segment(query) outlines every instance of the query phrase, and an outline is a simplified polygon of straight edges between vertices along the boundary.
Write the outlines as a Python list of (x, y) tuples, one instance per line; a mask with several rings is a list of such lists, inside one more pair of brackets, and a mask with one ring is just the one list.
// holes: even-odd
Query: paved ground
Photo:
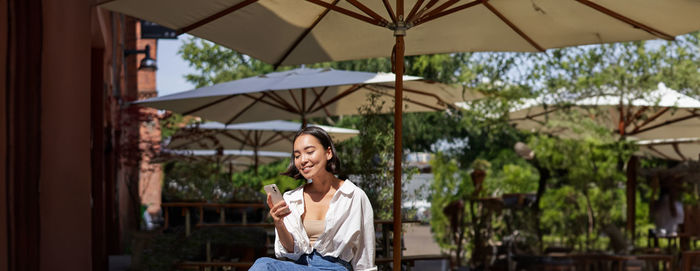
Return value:
[(430, 225), (410, 224), (404, 224), (405, 230), (404, 240), (406, 248), (403, 254), (407, 256), (414, 255), (439, 254), (441, 253), (440, 249), (438, 245), (434, 240), (430, 231)]
[[(430, 225), (408, 224), (405, 227), (405, 231), (404, 240), (406, 249), (404, 252), (404, 256), (421, 255), (432, 255), (441, 254), (440, 248), (434, 240), (430, 231)], [(449, 264), (447, 261), (435, 260), (428, 260), (424, 261), (417, 261), (414, 268), (411, 270), (420, 271), (443, 271), (449, 269)]]

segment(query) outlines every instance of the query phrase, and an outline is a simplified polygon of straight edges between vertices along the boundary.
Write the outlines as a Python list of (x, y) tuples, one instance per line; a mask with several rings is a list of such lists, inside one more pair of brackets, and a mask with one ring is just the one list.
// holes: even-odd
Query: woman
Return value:
[(340, 180), (333, 175), (340, 170), (340, 163), (330, 137), (323, 129), (316, 127), (306, 127), (297, 132), (293, 142), (293, 156), (287, 171), (281, 174), (298, 179), (309, 180), (306, 184), (284, 194), (284, 200), (273, 205), (269, 194), (267, 200), (276, 230), (275, 255), (279, 258), (284, 257), (293, 261), (283, 261), (265, 257), (257, 260), (250, 270), (256, 271), (265, 270), (378, 270), (374, 264), (375, 250), (375, 237), (373, 221), (373, 210), (365, 193), (348, 180)]

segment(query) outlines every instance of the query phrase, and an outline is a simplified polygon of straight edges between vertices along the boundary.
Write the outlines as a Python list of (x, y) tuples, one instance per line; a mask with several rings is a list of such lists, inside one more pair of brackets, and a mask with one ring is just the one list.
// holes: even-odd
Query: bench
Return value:
[[(402, 265), (406, 265), (406, 271), (410, 271), (412, 267), (415, 267), (415, 261), (440, 260), (446, 260), (449, 265), (447, 270), (452, 270), (452, 265), (451, 260), (449, 255), (437, 254), (433, 254), (431, 255), (420, 255), (402, 256), (401, 259)], [(383, 257), (375, 259), (375, 265), (387, 265), (393, 262), (393, 258)]]
[(253, 262), (199, 262), (185, 261), (187, 262), (182, 262), (176, 265), (175, 268), (177, 270), (204, 270), (207, 268), (242, 268), (247, 270), (249, 268), (253, 265)]

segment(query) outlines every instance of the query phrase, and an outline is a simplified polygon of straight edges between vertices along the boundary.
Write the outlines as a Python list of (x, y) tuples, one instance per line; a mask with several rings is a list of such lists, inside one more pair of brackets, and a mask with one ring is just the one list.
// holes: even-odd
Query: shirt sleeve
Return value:
[(376, 271), (377, 269), (375, 262), (375, 235), (374, 226), (373, 209), (366, 195), (362, 193), (361, 202), (362, 220), (360, 232), (360, 238), (357, 249), (357, 253), (353, 258), (351, 262), (354, 270), (359, 271), (365, 270), (370, 271)]
[(275, 256), (278, 258), (287, 258), (295, 261), (298, 260), (301, 254), (301, 249), (298, 243), (297, 238), (290, 230), (290, 233), (294, 241), (294, 251), (287, 251), (282, 244), (279, 237), (279, 233), (275, 227), (275, 242), (274, 246), (275, 252)]
[(294, 245), (293, 251), (287, 251), (282, 244), (279, 237), (279, 234), (275, 226), (275, 242), (274, 246), (275, 252), (275, 256), (278, 258), (287, 258), (296, 261), (303, 254), (302, 247), (303, 246), (302, 241), (299, 235), (299, 230), (297, 224), (293, 222), (294, 217), (299, 216), (296, 212), (295, 208), (290, 204), (290, 211), (293, 213), (285, 217), (283, 221), (287, 230), (288, 230), (291, 235), (294, 242), (293, 247)]

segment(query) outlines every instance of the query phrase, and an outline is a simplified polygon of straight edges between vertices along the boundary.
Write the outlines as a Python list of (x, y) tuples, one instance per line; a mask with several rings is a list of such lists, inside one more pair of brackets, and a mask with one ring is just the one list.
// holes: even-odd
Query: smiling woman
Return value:
[(340, 170), (340, 163), (330, 136), (322, 128), (311, 126), (299, 130), (294, 138), (292, 160), (287, 170), (282, 174), (298, 179), (307, 179), (307, 183), (284, 194), (284, 200), (274, 205), (268, 194), (268, 203), (276, 230), (275, 255), (279, 258), (287, 258), (293, 261), (282, 261), (270, 258), (259, 258), (250, 270), (256, 271), (263, 270), (377, 270), (375, 263), (375, 240), (372, 207), (364, 191), (348, 180), (339, 180), (334, 174)]

